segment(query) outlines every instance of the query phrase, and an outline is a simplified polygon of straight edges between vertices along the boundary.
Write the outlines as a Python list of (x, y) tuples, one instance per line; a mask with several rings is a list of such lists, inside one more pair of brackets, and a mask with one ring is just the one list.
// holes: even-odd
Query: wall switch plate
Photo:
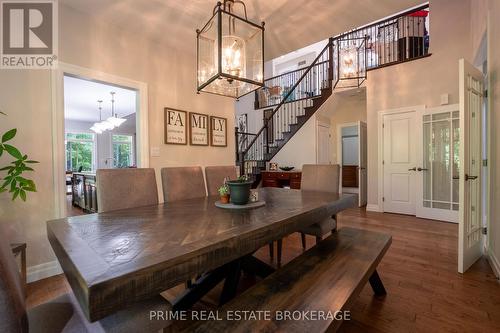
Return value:
[(150, 152), (151, 157), (160, 157), (160, 148), (158, 147), (151, 147)]
[(441, 105), (445, 105), (449, 104), (449, 95), (447, 92), (446, 94), (442, 94), (441, 97)]

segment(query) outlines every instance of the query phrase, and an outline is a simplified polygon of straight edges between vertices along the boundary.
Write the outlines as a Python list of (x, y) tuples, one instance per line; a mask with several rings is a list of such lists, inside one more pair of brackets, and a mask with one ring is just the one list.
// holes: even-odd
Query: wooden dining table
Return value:
[(138, 301), (145, 300), (197, 276), (199, 280), (173, 303), (175, 309), (188, 308), (222, 280), (226, 280), (220, 299), (226, 301), (235, 295), (240, 270), (262, 276), (270, 275), (274, 269), (252, 256), (255, 251), (273, 241), (281, 238), (322, 219), (333, 215), (356, 204), (356, 199), (354, 195), (272, 188), (261, 188), (259, 192), (259, 199), (265, 201), (265, 206), (249, 210), (228, 210), (214, 206), (218, 197), (205, 197), (117, 211), (64, 218), (47, 222), (48, 238), (70, 285), (84, 313), (91, 322), (96, 321), (127, 307)]

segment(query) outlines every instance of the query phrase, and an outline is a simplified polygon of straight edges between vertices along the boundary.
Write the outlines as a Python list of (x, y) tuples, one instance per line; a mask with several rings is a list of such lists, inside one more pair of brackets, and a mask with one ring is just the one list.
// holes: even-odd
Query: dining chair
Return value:
[(206, 197), (205, 181), (201, 167), (167, 167), (161, 169), (162, 186), (165, 202), (169, 202), (202, 197)]
[(133, 208), (158, 204), (158, 192), (154, 169), (150, 168), (128, 168), (126, 169), (98, 169), (96, 173), (98, 212), (107, 212), (122, 209)]
[(233, 180), (237, 178), (236, 166), (206, 166), (205, 169), (205, 173), (207, 188), (208, 195), (212, 196), (213, 195), (217, 195), (219, 187), (223, 184), (225, 178), (230, 178), (228, 179)]
[[(339, 193), (340, 177), (340, 165), (319, 165), (307, 164), (302, 166), (301, 187), (301, 191), (317, 191), (324, 192)], [(335, 231), (337, 226), (336, 216), (334, 215), (314, 223), (300, 230), (301, 236), (302, 248), (306, 250), (306, 235), (311, 235), (316, 237), (316, 244), (320, 242), (325, 234)], [(278, 240), (277, 242), (278, 260), (278, 264), (281, 264), (282, 240)]]
[(130, 307), (120, 311), (101, 320), (92, 323), (87, 320), (73, 293), (65, 294), (46, 303), (37, 306), (28, 310), (26, 306), (25, 294), (20, 275), (13, 255), (6, 239), (4, 230), (0, 230), (0, 269), (0, 332), (5, 333), (55, 333), (62, 332), (69, 333), (92, 332), (156, 332), (170, 325), (169, 321), (149, 320), (149, 311), (169, 311), (173, 308), (164, 298), (159, 295), (153, 299), (136, 303)]
[[(340, 165), (316, 165), (308, 164), (303, 166), (302, 171), (301, 190), (306, 191), (308, 190), (313, 191), (329, 192), (334, 193), (339, 193), (340, 175)], [(304, 250), (306, 247), (305, 235), (311, 235), (316, 237), (316, 243), (320, 242), (323, 236), (329, 232), (334, 232), (337, 226), (336, 215), (317, 222), (301, 230), (302, 246)]]

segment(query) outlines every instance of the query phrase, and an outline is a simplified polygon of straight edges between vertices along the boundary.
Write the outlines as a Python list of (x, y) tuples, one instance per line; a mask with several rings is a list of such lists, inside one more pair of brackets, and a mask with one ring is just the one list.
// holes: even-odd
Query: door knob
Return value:
[(408, 169), (408, 171), (416, 171), (416, 167), (412, 167), (414, 168)]
[(466, 181), (470, 180), (474, 180), (478, 178), (478, 176), (470, 176), (466, 174), (465, 175), (465, 179)]
[(418, 171), (426, 171), (429, 169), (425, 168), (418, 167), (417, 170)]

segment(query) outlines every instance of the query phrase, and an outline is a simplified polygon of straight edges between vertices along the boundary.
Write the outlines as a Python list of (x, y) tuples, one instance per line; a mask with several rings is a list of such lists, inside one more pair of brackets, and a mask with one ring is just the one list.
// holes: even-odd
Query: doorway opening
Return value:
[(133, 168), (137, 166), (137, 128), (136, 124), (137, 106), (137, 90), (118, 86), (103, 82), (99, 82), (64, 74), (64, 110), (65, 144), (65, 165), (67, 192), (67, 208), (68, 216), (97, 212), (96, 170), (110, 168)]
[(61, 63), (52, 73), (53, 124), (54, 178), (54, 199), (58, 218), (97, 212), (96, 170), (107, 168), (132, 168), (149, 166), (148, 116), (147, 85), (144, 83), (93, 70), (67, 64)]
[(352, 193), (358, 195), (358, 203), (359, 207), (364, 207), (367, 203), (367, 127), (366, 123), (362, 121), (357, 121), (359, 122), (339, 124), (337, 130), (337, 139), (338, 163), (341, 169), (341, 185), (343, 193)]
[(340, 152), (342, 156), (342, 162), (341, 166), (342, 170), (342, 191), (345, 193), (359, 193), (359, 183), (357, 175), (358, 173), (359, 159), (358, 161), (359, 139), (357, 124), (352, 126), (341, 127), (341, 141), (340, 139), (341, 148)]

